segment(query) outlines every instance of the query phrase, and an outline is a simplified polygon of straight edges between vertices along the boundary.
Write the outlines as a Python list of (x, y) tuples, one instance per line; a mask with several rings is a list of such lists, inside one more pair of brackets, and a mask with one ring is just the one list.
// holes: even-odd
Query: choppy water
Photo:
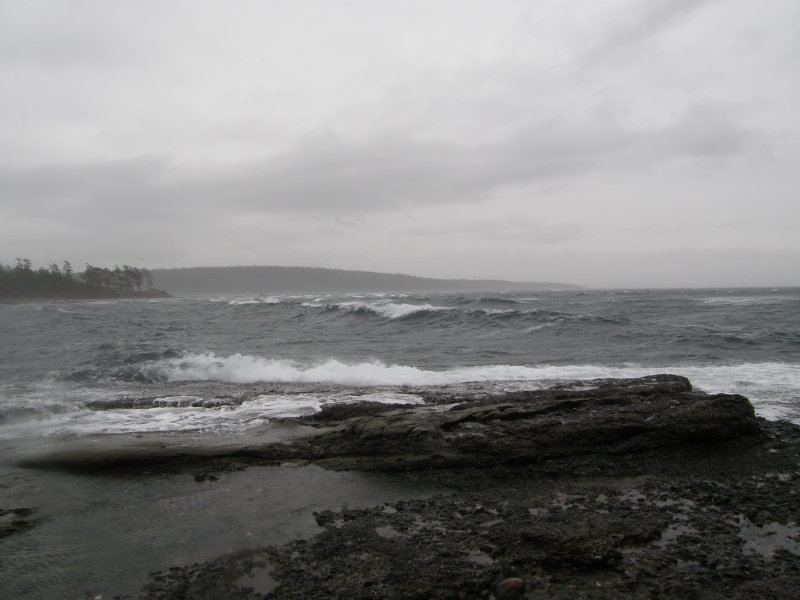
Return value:
[(788, 418), (800, 423), (800, 289), (741, 289), (729, 290), (591, 291), (519, 293), (410, 295), (394, 294), (188, 298), (142, 301), (109, 301), (0, 305), (0, 438), (152, 431), (200, 430), (213, 434), (228, 434), (283, 416), (313, 412), (326, 402), (349, 402), (355, 399), (415, 403), (422, 401), (421, 394), (445, 385), (455, 391), (539, 388), (558, 381), (669, 372), (687, 375), (701, 389), (743, 393), (767, 418)]

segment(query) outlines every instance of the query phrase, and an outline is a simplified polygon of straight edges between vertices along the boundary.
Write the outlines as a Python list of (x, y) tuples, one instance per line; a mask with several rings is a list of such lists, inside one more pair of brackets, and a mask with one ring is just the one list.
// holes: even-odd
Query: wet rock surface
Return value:
[(290, 454), (339, 468), (415, 469), (446, 485), (450, 492), (358, 510), (325, 511), (314, 515), (321, 533), (283, 546), (263, 546), (201, 564), (174, 567), (153, 575), (139, 597), (146, 600), (205, 598), (343, 599), (614, 598), (797, 598), (800, 585), (800, 427), (757, 419), (743, 397), (694, 393), (684, 378), (662, 377), (628, 382), (598, 382), (580, 389), (522, 392), (499, 398), (476, 398), (455, 407), (428, 406), (415, 410), (369, 407), (370, 414), (320, 419), (320, 435), (292, 443)]
[[(158, 573), (140, 597), (152, 600), (166, 598), (453, 598), (630, 598), (796, 598), (800, 572), (800, 502), (800, 470), (779, 478), (773, 474), (751, 475), (730, 483), (708, 478), (709, 472), (680, 478), (645, 476), (627, 478), (539, 479), (518, 471), (500, 478), (474, 473), (460, 473), (475, 489), (362, 510), (327, 512), (315, 515), (324, 532), (309, 540), (299, 540), (286, 546), (258, 548), (249, 553), (249, 560), (271, 565), (272, 589), (259, 592), (225, 584), (240, 573), (227, 567), (230, 559)], [(750, 520), (767, 508), (770, 519), (759, 527)], [(523, 580), (525, 589), (504, 587), (500, 584), (513, 579)]]
[(739, 395), (711, 394), (693, 391), (688, 380), (682, 377), (662, 375), (622, 381), (601, 381), (553, 390), (518, 392), (451, 405), (379, 410), (372, 406), (364, 407), (368, 414), (352, 416), (357, 407), (348, 407), (345, 419), (331, 425), (318, 435), (293, 443), (291, 449), (297, 458), (328, 460), (334, 466), (365, 469), (396, 469), (488, 465), (539, 462), (564, 457), (628, 454), (665, 447), (714, 443), (757, 433), (759, 429), (752, 407), (747, 399)]
[(34, 509), (30, 508), (0, 508), (0, 539), (1, 539), (13, 534), (23, 532), (35, 526), (39, 521), (39, 517)]
[(631, 456), (658, 449), (712, 445), (743, 437), (757, 437), (760, 430), (751, 404), (744, 396), (724, 394), (710, 395), (693, 390), (686, 377), (659, 375), (635, 379), (576, 382), (547, 390), (495, 393), (459, 386), (451, 397), (441, 390), (424, 392), (427, 404), (414, 406), (365, 402), (326, 406), (316, 414), (298, 418), (288, 418), (234, 439), (197, 440), (140, 435), (63, 444), (17, 459), (18, 466), (67, 470), (80, 473), (95, 471), (126, 473), (137, 468), (151, 473), (154, 468), (170, 471), (194, 468), (206, 473), (210, 463), (223, 470), (225, 465), (263, 464), (285, 461), (312, 461), (330, 468), (386, 471), (544, 463)]

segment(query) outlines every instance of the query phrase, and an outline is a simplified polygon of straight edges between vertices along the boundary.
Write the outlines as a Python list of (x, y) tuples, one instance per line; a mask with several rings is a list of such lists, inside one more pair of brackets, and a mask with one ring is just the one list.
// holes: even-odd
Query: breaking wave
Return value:
[(270, 297), (264, 297), (242, 298), (233, 299), (228, 301), (228, 305), (242, 305), (265, 304), (279, 304), (283, 302), (281, 298), (269, 296)]
[[(387, 301), (364, 302), (360, 301), (348, 301), (331, 304), (323, 304), (315, 302), (303, 302), (301, 306), (330, 311), (342, 311), (348, 314), (379, 316), (390, 320), (405, 320), (426, 317), (449, 321), (467, 322), (472, 321), (485, 323), (488, 317), (495, 320), (507, 320), (520, 319), (544, 322), (596, 321), (606, 323), (625, 323), (628, 319), (604, 317), (588, 314), (577, 314), (537, 309), (471, 307), (457, 306), (442, 306), (427, 304), (398, 303)], [(515, 302), (506, 305), (519, 304)]]
[(426, 297), (410, 297), (394, 294), (392, 298), (384, 298), (382, 294), (354, 295), (339, 299), (309, 294), (293, 296), (269, 296), (226, 298), (209, 298), (213, 302), (237, 308), (249, 308), (273, 311), (286, 311), (282, 318), (289, 319), (300, 318), (309, 308), (321, 315), (325, 313), (339, 314), (343, 317), (368, 317), (396, 321), (419, 320), (427, 325), (438, 323), (449, 326), (457, 323), (469, 327), (490, 326), (517, 320), (538, 323), (580, 323), (621, 324), (628, 323), (629, 319), (618, 316), (613, 317), (534, 308), (528, 302), (536, 298), (508, 298), (491, 296), (443, 298), (444, 302), (431, 304)]
[(778, 304), (797, 300), (793, 296), (775, 295), (770, 296), (764, 295), (757, 296), (718, 296), (702, 298), (700, 300), (701, 304), (714, 305), (735, 305), (740, 306), (770, 304)]
[(312, 365), (303, 365), (295, 361), (238, 354), (222, 357), (212, 353), (190, 353), (178, 358), (166, 359), (137, 366), (141, 374), (155, 381), (200, 381), (211, 380), (240, 384), (266, 382), (287, 383), (330, 383), (348, 385), (389, 386), (410, 386), (443, 385), (473, 381), (518, 380), (532, 380), (541, 378), (541, 367), (498, 365), (454, 368), (440, 371), (423, 369), (413, 366), (387, 364), (379, 360), (352, 364), (333, 359)]
[(390, 364), (377, 360), (351, 364), (334, 359), (304, 366), (296, 361), (237, 354), (224, 357), (209, 353), (191, 353), (178, 358), (165, 359), (141, 366), (142, 371), (155, 380), (174, 382), (211, 380), (240, 384), (267, 382), (282, 383), (322, 383), (355, 386), (402, 386), (417, 387), (451, 385), (472, 382), (497, 382), (508, 381), (525, 382), (526, 389), (540, 389), (553, 383), (608, 378), (638, 377), (660, 373), (685, 375), (699, 389), (712, 393), (739, 393), (748, 397), (762, 416), (775, 419), (781, 418), (798, 419), (796, 405), (800, 395), (800, 369), (796, 363), (766, 362), (723, 365), (668, 365), (648, 366), (633, 364), (618, 366), (594, 365), (490, 365), (458, 367), (442, 370), (431, 370), (408, 365)]
[(322, 304), (311, 302), (302, 303), (303, 306), (328, 310), (342, 310), (353, 313), (369, 313), (385, 317), (391, 319), (399, 319), (404, 318), (416, 313), (430, 313), (434, 312), (455, 310), (455, 307), (445, 307), (428, 304), (419, 305), (403, 303), (396, 303), (385, 301), (369, 302), (351, 301), (332, 304)]
[[(211, 353), (186, 353), (179, 357), (167, 357), (127, 366), (129, 370), (138, 370), (135, 387), (84, 387), (80, 384), (53, 384), (34, 393), (0, 405), (0, 439), (30, 434), (74, 434), (193, 430), (228, 431), (246, 429), (275, 419), (314, 413), (326, 404), (365, 401), (412, 404), (423, 403), (424, 390), (439, 386), (454, 386), (453, 391), (477, 388), (493, 393), (523, 389), (542, 389), (558, 383), (670, 373), (687, 376), (696, 387), (711, 393), (742, 393), (752, 401), (759, 415), (772, 419), (800, 420), (796, 407), (800, 394), (800, 369), (797, 363), (770, 362), (717, 365), (668, 365), (650, 366), (631, 364), (614, 366), (591, 364), (557, 365), (520, 365), (494, 364), (437, 370), (377, 361), (349, 363), (334, 359), (304, 365), (295, 361), (240, 354), (222, 356)], [(214, 381), (218, 385), (272, 384), (270, 393), (230, 394), (230, 388), (196, 387), (197, 381)], [(168, 390), (172, 392), (141, 397), (145, 390)], [(136, 387), (142, 383), (153, 383), (155, 387)], [(218, 397), (213, 390), (229, 390)]]
[(594, 365), (490, 365), (457, 367), (443, 370), (430, 370), (408, 365), (388, 364), (379, 360), (357, 363), (348, 363), (334, 359), (307, 365), (290, 360), (239, 354), (220, 356), (213, 353), (187, 353), (182, 356), (144, 363), (139, 368), (154, 375), (162, 381), (198, 381), (213, 380), (238, 384), (265, 382), (294, 383), (329, 383), (349, 385), (390, 386), (434, 386), (468, 382), (521, 380), (530, 381), (561, 381), (633, 377), (665, 372), (686, 375), (697, 386), (710, 392), (737, 391), (745, 392), (748, 388), (765, 386), (778, 387), (800, 391), (800, 370), (796, 363), (770, 362), (723, 365), (676, 365), (648, 366), (633, 364), (618, 366)]

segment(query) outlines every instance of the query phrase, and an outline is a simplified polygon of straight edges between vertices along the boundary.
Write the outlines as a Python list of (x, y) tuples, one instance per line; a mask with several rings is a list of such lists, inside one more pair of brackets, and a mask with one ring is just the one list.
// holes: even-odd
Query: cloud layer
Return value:
[(5, 1), (0, 9), (0, 262), (23, 254), (41, 262), (64, 258), (101, 263), (130, 262), (153, 267), (212, 264), (300, 264), (410, 272), (423, 275), (565, 280), (592, 285), (800, 284), (798, 139), (800, 84), (794, 74), (800, 61), (800, 7), (792, 1), (769, 0), (759, 8), (746, 0), (720, 1), (510, 2), (354, 3), (300, 2), (49, 2)]

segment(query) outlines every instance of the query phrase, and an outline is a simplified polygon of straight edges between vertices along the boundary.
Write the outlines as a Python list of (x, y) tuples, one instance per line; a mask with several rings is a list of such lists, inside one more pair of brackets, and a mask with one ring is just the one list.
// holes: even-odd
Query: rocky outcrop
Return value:
[(473, 600), (515, 598), (531, 600), (618, 599), (653, 600), (748, 600), (752, 598), (795, 600), (800, 573), (800, 428), (788, 423), (763, 422), (763, 434), (740, 440), (745, 444), (694, 446), (695, 452), (683, 454), (662, 448), (637, 454), (617, 476), (588, 477), (575, 474), (575, 460), (567, 459), (543, 478), (533, 465), (473, 469), (459, 468), (392, 475), (411, 479), (433, 477), (453, 491), (366, 508), (315, 512), (320, 533), (282, 546), (264, 546), (204, 563), (155, 572), (139, 598), (143, 600), (175, 600), (201, 598), (300, 600), (313, 597), (331, 600)]
[(466, 402), (452, 403), (453, 397), (439, 392), (426, 398), (426, 405), (386, 405), (375, 403), (333, 405), (314, 415), (271, 424), (248, 435), (230, 439), (206, 439), (198, 445), (192, 437), (105, 436), (91, 442), (66, 440), (24, 453), (14, 462), (21, 466), (85, 472), (114, 469), (192, 469), (204, 476), (249, 465), (287, 461), (311, 461), (335, 469), (392, 470), (462, 467), (489, 468), (497, 465), (563, 463), (565, 468), (582, 460), (595, 462), (594, 471), (605, 470), (623, 460), (639, 461), (642, 452), (692, 449), (754, 437), (761, 431), (751, 403), (743, 395), (709, 394), (694, 390), (686, 377), (659, 375), (636, 379), (587, 381), (545, 390), (488, 395), (471, 394)]
[(36, 515), (34, 510), (30, 508), (14, 508), (8, 509), (4, 508), (0, 508), (0, 539), (16, 533), (23, 532), (35, 526), (41, 520)]
[(598, 381), (552, 390), (514, 393), (450, 406), (444, 405), (394, 409), (380, 413), (351, 417), (327, 427), (315, 436), (295, 443), (293, 449), (297, 457), (315, 460), (344, 459), (359, 468), (407, 468), (427, 466), (482, 465), (533, 462), (562, 457), (585, 455), (618, 455), (657, 448), (718, 443), (757, 433), (759, 426), (750, 402), (744, 396), (723, 394), (710, 395), (693, 390), (688, 380), (679, 376), (659, 375), (639, 379)]
[(327, 409), (312, 417), (290, 420), (305, 433), (289, 442), (253, 445), (251, 459), (304, 459), (337, 468), (403, 470), (374, 477), (419, 482), (435, 479), (446, 492), (362, 509), (325, 510), (314, 514), (320, 533), (279, 546), (267, 540), (241, 552), (153, 573), (138, 597), (142, 600), (182, 600), (187, 598), (377, 600), (476, 600), (487, 599), (570, 600), (574, 598), (693, 600), (796, 599), (800, 568), (800, 427), (757, 419), (749, 401), (742, 396), (696, 392), (685, 378), (663, 375), (639, 379), (581, 382), (548, 390), (488, 396), (471, 395), (467, 402), (448, 404), (446, 394), (426, 397), (427, 405), (410, 408), (367, 404)]

